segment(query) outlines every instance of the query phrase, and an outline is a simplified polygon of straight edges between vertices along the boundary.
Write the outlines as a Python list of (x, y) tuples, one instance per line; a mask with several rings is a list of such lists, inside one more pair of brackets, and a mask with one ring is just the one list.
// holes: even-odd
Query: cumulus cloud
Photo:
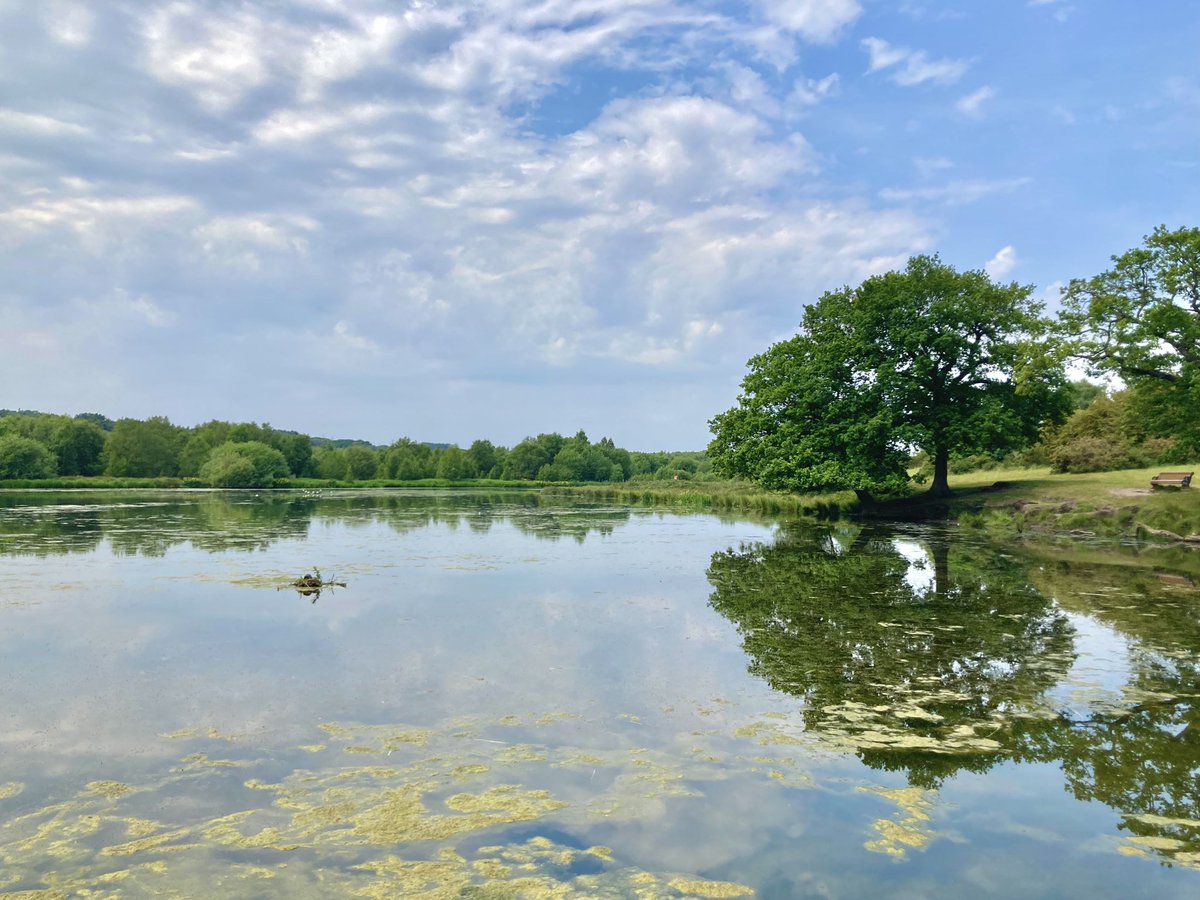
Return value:
[(1006, 245), (997, 252), (984, 266), (985, 271), (992, 279), (1000, 279), (1009, 274), (1018, 263), (1018, 259), (1014, 246)]
[(836, 38), (844, 29), (861, 15), (862, 9), (857, 0), (760, 0), (759, 4), (765, 17), (775, 25), (815, 42), (827, 42)]
[(888, 71), (892, 80), (902, 86), (913, 86), (929, 82), (948, 84), (958, 81), (966, 72), (969, 67), (968, 61), (952, 59), (931, 60), (925, 52), (891, 44), (880, 38), (870, 37), (862, 40), (861, 45), (867, 52), (869, 57), (868, 73)]
[(214, 112), (221, 112), (238, 102), (246, 92), (264, 84), (269, 77), (268, 54), (269, 30), (262, 19), (246, 9), (223, 15), (208, 6), (179, 1), (160, 8), (150, 15), (143, 27), (148, 70), (159, 80), (189, 89), (200, 104)]
[[(0, 159), (0, 263), (6, 267), (5, 323), (29, 346), (52, 338), (60, 357), (22, 357), (21, 384), (39, 386), (21, 405), (86, 405), (115, 414), (255, 416), (296, 428), (326, 388), (347, 424), (369, 421), (384, 398), (408, 396), (432, 440), (449, 405), (474, 398), (466, 438), (520, 439), (504, 429), (608, 429), (611, 423), (553, 419), (579, 413), (578, 391), (654, 376), (672, 379), (654, 394), (674, 399), (669, 423), (654, 404), (627, 403), (648, 430), (689, 422), (687, 438), (646, 437), (645, 444), (695, 445), (714, 400), (696, 383), (733, 385), (747, 356), (796, 324), (800, 307), (826, 288), (893, 267), (929, 245), (930, 223), (891, 200), (826, 189), (827, 157), (796, 129), (818, 104), (837, 101), (838, 75), (775, 67), (803, 42), (836, 42), (863, 13), (854, 0), (805, 0), (755, 5), (749, 19), (669, 0), (398, 4), (373, 0), (219, 5), (173, 0), (150, 8), (87, 6), (77, 45), (110, 63), (74, 62), (45, 18), (33, 25), (66, 83), (106, 78), (88, 107), (65, 100), (0, 110), (0, 126), (14, 155)], [(55, 320), (108, 317), (107, 340), (131, 347), (118, 361)], [(513, 383), (544, 400), (547, 421), (509, 423), (503, 411)], [(216, 357), (230, 362), (228, 379), (194, 402), (185, 376)], [(254, 408), (237, 386), (249, 383), (298, 413)], [(894, 64), (897, 75), (929, 64), (914, 54)], [(107, 373), (81, 388), (89, 362)], [(601, 418), (613, 388), (589, 406)], [(184, 405), (153, 408), (156, 396)], [(326, 387), (312, 384), (315, 364)]]

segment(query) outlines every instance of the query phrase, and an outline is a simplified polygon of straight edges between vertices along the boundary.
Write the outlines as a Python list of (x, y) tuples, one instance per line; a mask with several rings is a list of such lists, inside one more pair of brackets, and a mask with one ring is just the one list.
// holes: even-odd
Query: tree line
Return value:
[(643, 479), (710, 478), (710, 467), (703, 453), (630, 452), (606, 437), (593, 444), (582, 430), (570, 438), (552, 432), (528, 438), (510, 448), (480, 439), (465, 449), (453, 444), (431, 444), (402, 438), (383, 448), (363, 441), (334, 441), (254, 423), (237, 423), (215, 420), (191, 428), (174, 425), (167, 417), (109, 419), (93, 412), (73, 417), (30, 411), (0, 410), (0, 479), (36, 480), (72, 476), (108, 476), (112, 478), (175, 478), (191, 485), (236, 488), (272, 486), (294, 479), (319, 479), (325, 482), (352, 483), (438, 479), (451, 481), (490, 480), (554, 482), (619, 482)]
[[(1049, 463), (1058, 471), (1092, 471), (1139, 465), (1182, 463), (1200, 457), (1200, 228), (1159, 227), (1143, 245), (1113, 258), (1113, 267), (1095, 277), (1074, 279), (1063, 289), (1060, 315), (1047, 316), (1031, 285), (997, 284), (983, 271), (958, 272), (935, 256), (914, 256), (905, 267), (825, 294), (805, 309), (799, 333), (750, 359), (737, 405), (712, 419), (709, 453), (718, 476), (747, 478), (769, 488), (798, 491), (854, 490), (864, 499), (907, 491), (915, 462), (925, 462), (933, 496), (949, 494), (947, 478), (954, 461)], [(1069, 382), (1066, 371), (1073, 360), (1094, 376), (1118, 380), (1123, 389), (1111, 395), (1101, 387)]]

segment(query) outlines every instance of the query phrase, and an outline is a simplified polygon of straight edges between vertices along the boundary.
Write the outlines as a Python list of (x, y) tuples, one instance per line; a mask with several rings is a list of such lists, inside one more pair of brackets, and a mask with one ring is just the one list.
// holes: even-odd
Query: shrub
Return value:
[(1145, 459), (1132, 444), (1124, 440), (1084, 435), (1069, 441), (1057, 443), (1050, 448), (1050, 457), (1053, 471), (1061, 473), (1078, 473), (1104, 471), (1138, 467), (1145, 464)]
[(236, 443), (226, 443), (212, 450), (206, 462), (199, 472), (201, 478), (216, 487), (240, 488), (272, 486), (277, 478), (286, 477), (289, 473), (286, 459), (280, 451), (261, 442), (249, 441)]
[(57, 473), (57, 464), (54, 454), (43, 444), (33, 439), (13, 434), (0, 436), (0, 479), (38, 479), (55, 477)]

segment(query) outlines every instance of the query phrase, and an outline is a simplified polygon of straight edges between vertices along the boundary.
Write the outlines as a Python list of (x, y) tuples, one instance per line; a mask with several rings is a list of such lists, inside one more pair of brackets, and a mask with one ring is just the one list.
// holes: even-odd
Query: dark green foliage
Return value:
[(1086, 409), (1098, 398), (1107, 395), (1104, 386), (1084, 380), (1071, 381), (1068, 386), (1072, 408), (1076, 410)]
[(56, 464), (54, 454), (43, 444), (34, 439), (16, 434), (0, 434), (0, 479), (32, 479), (51, 478), (56, 475)]
[(1075, 339), (1074, 350), (1097, 374), (1114, 373), (1148, 402), (1144, 410), (1154, 415), (1147, 423), (1158, 437), (1175, 436), (1189, 452), (1200, 452), (1200, 228), (1182, 228), (1172, 231), (1161, 225), (1139, 247), (1113, 258), (1114, 267), (1092, 278), (1072, 280), (1064, 292), (1065, 310), (1061, 321)]
[(536, 439), (527, 438), (510, 450), (506, 457), (503, 469), (503, 478), (517, 480), (535, 480), (540, 470), (551, 462), (553, 454)]
[(115, 426), (115, 422), (107, 417), (99, 413), (89, 412), (76, 414), (75, 418), (80, 420), (92, 422), (106, 432), (111, 432)]
[(407, 438), (402, 438), (390, 446), (381, 454), (382, 458), (379, 474), (387, 479), (408, 480), (416, 480), (434, 477), (436, 469), (432, 448), (426, 444), (413, 441)]
[(354, 480), (369, 480), (376, 476), (378, 465), (378, 459), (376, 453), (370, 448), (359, 445), (355, 445), (339, 451), (345, 458), (348, 477)]
[(485, 476), (496, 466), (498, 461), (496, 449), (490, 441), (484, 440), (476, 440), (470, 446), (467, 452), (477, 472)]
[(347, 480), (349, 476), (348, 464), (344, 454), (341, 450), (323, 446), (319, 446), (314, 449), (313, 464), (318, 478), (339, 481)]
[(288, 466), (282, 452), (259, 441), (227, 442), (211, 451), (199, 474), (202, 480), (215, 487), (242, 488), (272, 486), (276, 480), (288, 476)]
[(1154, 417), (1145, 407), (1144, 388), (1099, 396), (1085, 409), (1075, 412), (1063, 426), (1050, 432), (1043, 441), (1053, 470), (1059, 472), (1077, 473), (1113, 470), (1188, 461), (1188, 450), (1177, 439), (1157, 437), (1153, 433)]
[[(600, 482), (624, 481), (635, 473), (634, 456), (607, 437), (593, 445), (582, 430), (570, 439), (553, 432), (526, 439), (512, 451), (478, 439), (466, 451), (453, 444), (435, 444), (402, 438), (381, 451), (365, 441), (330, 441), (255, 423), (234, 423), (215, 419), (189, 429), (177, 427), (161, 416), (144, 421), (121, 419), (108, 437), (91, 417), (71, 419), (46, 413), (10, 413), (0, 415), (0, 433), (28, 438), (56, 452), (60, 476), (105, 474), (111, 478), (183, 478), (194, 485), (261, 487), (281, 478), (318, 479), (328, 483), (398, 482), (488, 480)], [(286, 467), (281, 473), (273, 464), (265, 475), (261, 465), (253, 472), (226, 448), (250, 444), (268, 447), (282, 456)], [(681, 471), (700, 476), (710, 468), (703, 454), (677, 454), (669, 459)], [(240, 455), (256, 462), (254, 450)], [(664, 477), (665, 469), (656, 469), (658, 477)], [(664, 467), (669, 457), (661, 455)]]
[(1069, 404), (1060, 365), (1039, 346), (1047, 325), (1029, 287), (995, 284), (982, 272), (959, 273), (934, 257), (913, 257), (904, 271), (870, 278), (857, 288), (828, 292), (806, 310), (800, 334), (751, 359), (738, 406), (714, 418), (709, 452), (717, 475), (747, 477), (769, 488), (808, 491), (896, 491), (908, 482), (905, 466), (912, 446), (926, 450), (934, 461), (934, 493), (946, 493), (949, 456), (1027, 446), (1046, 423), (1064, 417)]
[(50, 448), (56, 455), (58, 462), (58, 475), (99, 475), (103, 470), (102, 456), (106, 441), (106, 434), (97, 423), (77, 418), (61, 422), (51, 439)]
[(452, 445), (437, 453), (436, 478), (454, 481), (472, 479), (478, 477), (478, 470), (471, 455), (456, 446)]
[(197, 476), (208, 459), (211, 452), (229, 440), (232, 426), (229, 422), (214, 420), (195, 427), (191, 431), (180, 453), (179, 474), (183, 476)]
[(186, 429), (172, 425), (166, 417), (153, 417), (145, 421), (125, 418), (117, 421), (107, 441), (104, 452), (105, 474), (116, 477), (140, 477), (175, 476), (179, 474), (179, 458), (187, 437)]
[(55, 455), (58, 475), (98, 475), (103, 469), (101, 457), (106, 438), (106, 433), (92, 422), (64, 416), (40, 413), (14, 413), (0, 418), (0, 434), (14, 434), (34, 440), (46, 447)]

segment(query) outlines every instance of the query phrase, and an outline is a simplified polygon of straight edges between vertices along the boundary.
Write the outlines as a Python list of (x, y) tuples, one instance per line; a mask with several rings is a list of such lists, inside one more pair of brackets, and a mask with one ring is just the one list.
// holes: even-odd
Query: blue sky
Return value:
[(733, 3), (666, 0), (165, 2), (0, 1), (0, 407), (143, 417), (161, 413), (184, 425), (215, 418), (253, 420), (327, 436), (467, 442), (479, 437), (510, 445), (541, 430), (607, 436), (632, 449), (694, 449), (707, 443), (707, 419), (734, 403), (747, 358), (794, 332), (806, 303), (922, 252), (1036, 287), (1052, 305), (1063, 281), (1096, 273), (1158, 225), (1198, 225), (1200, 174), (1200, 13), (1187, 2), (783, 0)]

